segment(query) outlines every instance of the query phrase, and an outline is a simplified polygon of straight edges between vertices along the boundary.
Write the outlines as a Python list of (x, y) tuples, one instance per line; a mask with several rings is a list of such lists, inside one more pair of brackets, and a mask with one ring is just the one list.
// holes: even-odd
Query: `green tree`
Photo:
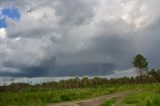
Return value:
[(133, 63), (132, 63), (135, 67), (139, 69), (140, 75), (142, 76), (144, 70), (147, 70), (148, 66), (148, 62), (147, 62), (146, 58), (142, 57), (144, 56), (140, 54), (137, 54), (133, 59)]

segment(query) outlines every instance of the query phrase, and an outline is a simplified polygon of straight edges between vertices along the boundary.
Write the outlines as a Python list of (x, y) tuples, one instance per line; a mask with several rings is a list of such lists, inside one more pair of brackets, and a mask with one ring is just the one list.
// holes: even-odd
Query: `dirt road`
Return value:
[(115, 97), (115, 98), (120, 99), (125, 96), (126, 96), (133, 91), (126, 91), (128, 92), (123, 92), (112, 94), (99, 97), (91, 99), (84, 100), (78, 101), (65, 102), (61, 103), (53, 104), (46, 105), (49, 106), (98, 106), (107, 100), (108, 100)]

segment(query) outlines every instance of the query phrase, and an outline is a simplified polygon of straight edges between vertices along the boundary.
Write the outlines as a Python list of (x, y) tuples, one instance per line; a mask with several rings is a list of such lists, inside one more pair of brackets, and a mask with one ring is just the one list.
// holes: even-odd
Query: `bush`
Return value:
[(73, 99), (68, 95), (63, 95), (59, 98), (63, 101), (68, 101)]
[(112, 103), (113, 105), (116, 101), (116, 98), (113, 98), (109, 100), (100, 105), (101, 106), (112, 106)]

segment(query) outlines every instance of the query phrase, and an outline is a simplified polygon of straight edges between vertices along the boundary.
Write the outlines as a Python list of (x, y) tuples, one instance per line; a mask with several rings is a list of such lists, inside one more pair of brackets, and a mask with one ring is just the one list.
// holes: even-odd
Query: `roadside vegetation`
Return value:
[(113, 99), (108, 100), (100, 105), (101, 106), (111, 106), (116, 102), (116, 98), (111, 98)]
[(135, 87), (134, 85), (125, 85), (123, 86), (119, 85), (115, 85), (113, 86), (102, 86), (92, 87), (82, 88), (64, 89), (59, 89), (61, 90), (55, 89), (46, 89), (40, 88), (36, 90), (34, 89), (28, 88), (21, 90), (17, 91), (13, 91), (1, 92), (0, 95), (0, 106), (41, 106), (45, 105), (49, 103), (54, 103), (59, 102), (76, 100), (80, 100), (88, 98), (92, 98), (97, 97), (103, 95), (107, 95), (113, 93), (119, 92), (121, 91), (125, 91), (131, 89)]

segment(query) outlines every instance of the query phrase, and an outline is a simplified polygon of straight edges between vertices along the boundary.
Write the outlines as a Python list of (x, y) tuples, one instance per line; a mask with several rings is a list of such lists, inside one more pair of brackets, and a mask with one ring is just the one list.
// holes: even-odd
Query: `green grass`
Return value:
[(113, 105), (116, 101), (116, 98), (113, 98), (101, 104), (100, 106), (112, 106), (112, 103)]
[[(40, 88), (36, 90), (27, 89), (14, 92), (0, 92), (0, 106), (44, 106), (49, 103), (53, 103), (67, 101), (80, 100), (84, 99), (97, 97), (100, 96), (114, 93), (118, 92), (125, 91), (132, 89), (136, 89), (136, 91), (141, 91), (138, 93), (133, 92), (133, 94), (123, 98), (122, 102), (120, 103), (125, 104), (135, 104), (138, 106), (160, 106), (160, 105), (154, 105), (160, 103), (160, 84), (132, 84), (130, 85), (122, 85), (102, 86), (86, 88), (68, 89), (59, 90), (51, 89), (42, 89)], [(114, 99), (110, 99), (112, 100), (107, 101), (103, 104), (106, 104), (101, 106), (110, 106), (110, 105), (115, 103)]]
[(69, 89), (60, 90), (50, 89), (43, 90), (41, 89), (33, 90), (27, 89), (15, 92), (1, 92), (0, 95), (0, 106), (38, 106), (44, 106), (45, 104), (52, 103), (67, 101), (78, 100), (89, 98), (93, 98), (99, 96), (109, 94), (116, 92), (127, 90), (132, 88), (132, 87), (128, 85), (123, 86), (117, 85), (113, 85), (115, 86), (101, 86), (93, 88)]
[(128, 96), (123, 98), (121, 102), (121, 104), (129, 104), (127, 105), (133, 104), (137, 106), (160, 106), (160, 84), (147, 84), (143, 85), (143, 88), (141, 88), (141, 91), (136, 93), (133, 92), (133, 93)]
[(136, 95), (131, 95), (127, 97), (126, 96), (123, 100), (123, 103), (128, 104), (135, 104), (137, 106), (160, 106), (160, 94), (157, 94), (153, 92), (154, 93), (148, 92), (143, 92), (145, 93), (134, 94)]

